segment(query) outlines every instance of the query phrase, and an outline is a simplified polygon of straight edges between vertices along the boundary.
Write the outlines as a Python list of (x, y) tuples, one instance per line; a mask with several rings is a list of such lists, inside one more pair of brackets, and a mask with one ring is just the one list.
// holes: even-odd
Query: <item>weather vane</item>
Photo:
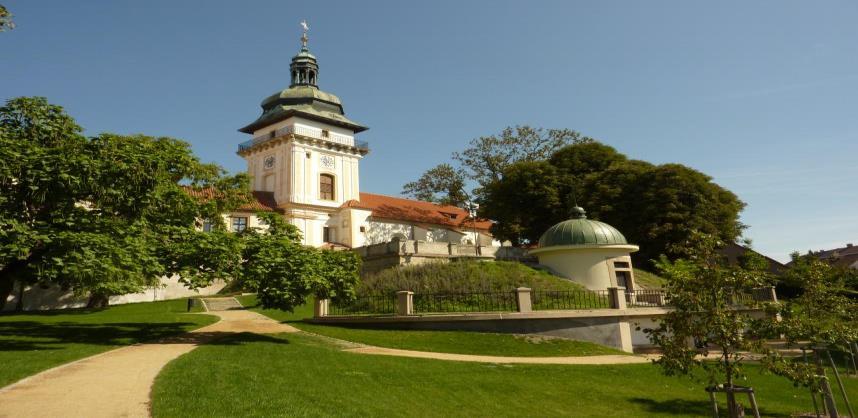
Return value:
[(301, 38), (302, 44), (302, 46), (306, 48), (307, 46), (308, 38), (307, 33), (309, 30), (309, 26), (306, 20), (303, 20), (299, 23), (303, 30), (303, 34)]

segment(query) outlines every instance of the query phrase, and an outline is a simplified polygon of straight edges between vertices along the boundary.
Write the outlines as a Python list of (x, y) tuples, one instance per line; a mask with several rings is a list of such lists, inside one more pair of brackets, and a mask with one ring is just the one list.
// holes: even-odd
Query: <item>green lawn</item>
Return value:
[(0, 314), (0, 387), (49, 368), (121, 346), (179, 334), (215, 322), (218, 318), (207, 315), (186, 315), (186, 299), (168, 301), (120, 305), (99, 309), (86, 309), (64, 310), (19, 314)]
[(277, 310), (264, 310), (256, 306), (255, 296), (248, 295), (237, 298), (243, 305), (281, 322), (288, 322), (301, 330), (353, 342), (383, 347), (424, 351), (465, 354), (538, 357), (545, 356), (583, 356), (609, 354), (628, 354), (621, 351), (593, 343), (560, 339), (529, 338), (508, 334), (484, 333), (457, 331), (416, 331), (363, 329), (304, 323), (300, 319), (312, 317), (312, 303), (298, 307), (293, 313)]
[[(275, 336), (240, 334), (201, 347), (170, 363), (158, 377), (153, 392), (152, 412), (155, 417), (306, 416), (425, 416), (502, 417), (506, 416), (635, 417), (667, 416), (676, 417), (708, 417), (707, 395), (700, 384), (686, 378), (664, 377), (654, 365), (592, 366), (525, 365), (500, 365), (364, 355), (340, 351), (328, 342), (308, 334), (283, 334)], [(787, 416), (792, 412), (813, 410), (807, 391), (794, 388), (786, 379), (752, 372), (745, 383), (755, 387), (762, 412), (767, 416)], [(848, 380), (852, 400), (858, 399), (858, 379)]]

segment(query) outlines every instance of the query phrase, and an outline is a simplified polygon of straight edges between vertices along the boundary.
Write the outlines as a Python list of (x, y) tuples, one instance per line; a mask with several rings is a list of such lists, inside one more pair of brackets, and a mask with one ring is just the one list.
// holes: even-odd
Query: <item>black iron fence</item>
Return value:
[(395, 294), (376, 295), (360, 296), (353, 300), (347, 301), (336, 301), (330, 304), (328, 314), (332, 316), (380, 315), (391, 315), (395, 313), (396, 303), (396, 298)]
[(533, 310), (563, 310), (586, 309), (607, 309), (611, 308), (610, 298), (607, 290), (589, 291), (591, 290), (566, 290), (562, 291), (534, 291), (531, 293)]
[(413, 307), (415, 313), (445, 313), (468, 312), (513, 312), (518, 310), (514, 292), (481, 292), (430, 294), (413, 294)]

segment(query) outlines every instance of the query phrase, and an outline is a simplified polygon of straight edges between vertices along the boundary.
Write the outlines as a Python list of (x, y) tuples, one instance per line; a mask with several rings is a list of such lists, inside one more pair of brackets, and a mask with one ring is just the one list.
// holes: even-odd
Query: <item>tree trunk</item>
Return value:
[(13, 291), (15, 282), (13, 278), (4, 274), (5, 275), (0, 276), (0, 311), (2, 311), (5, 306), (7, 300), (9, 296)]
[(24, 304), (24, 294), (26, 286), (27, 285), (23, 282), (19, 282), (20, 285), (18, 295), (17, 301), (15, 309), (16, 312), (23, 312)]
[(90, 297), (87, 304), (86, 308), (103, 308), (109, 306), (109, 295), (103, 294), (93, 293)]

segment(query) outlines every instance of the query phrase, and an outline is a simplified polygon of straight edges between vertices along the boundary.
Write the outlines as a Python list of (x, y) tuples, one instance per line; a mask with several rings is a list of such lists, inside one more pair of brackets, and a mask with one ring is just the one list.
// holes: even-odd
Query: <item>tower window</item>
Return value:
[(325, 138), (329, 138), (330, 136), (330, 132), (327, 130), (322, 130), (321, 133), (321, 137)]
[(277, 131), (274, 130), (270, 131), (269, 136), (271, 139), (275, 138), (276, 134), (276, 132)]
[(323, 242), (327, 243), (332, 242), (331, 231), (330, 227), (323, 227)]
[(320, 195), (320, 199), (327, 200), (335, 200), (334, 185), (334, 176), (327, 174), (321, 174), (319, 184)]

